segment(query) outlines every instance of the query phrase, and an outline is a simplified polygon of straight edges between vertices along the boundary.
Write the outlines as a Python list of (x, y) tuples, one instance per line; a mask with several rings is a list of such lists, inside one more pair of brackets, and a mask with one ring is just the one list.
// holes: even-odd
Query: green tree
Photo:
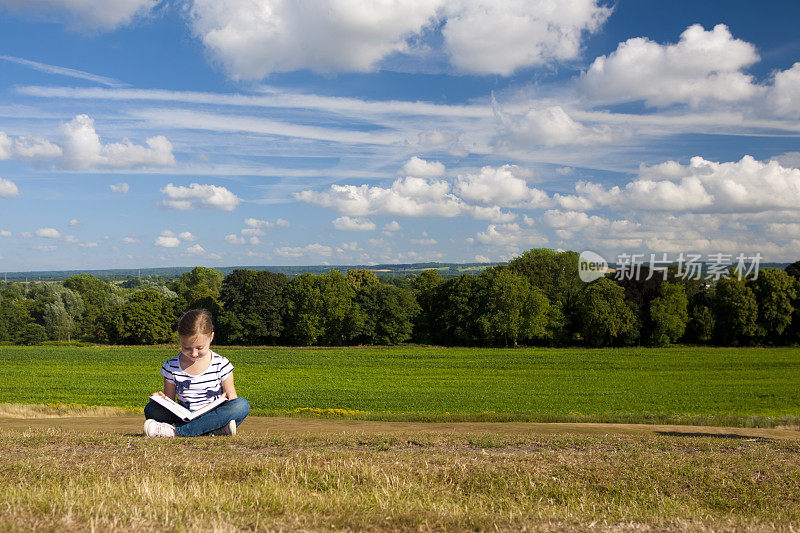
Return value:
[(22, 296), (21, 292), (16, 292), (10, 291), (5, 293), (2, 299), (0, 299), (0, 323), (4, 324), (1, 328), (5, 331), (3, 340), (9, 340), (15, 343), (19, 343), (19, 339), (24, 336), (27, 326), (34, 323), (31, 313), (33, 302)]
[(44, 327), (36, 323), (29, 323), (24, 326), (15, 340), (16, 344), (31, 346), (32, 345), (38, 345), (47, 340), (47, 335)]
[(413, 293), (420, 310), (415, 319), (414, 330), (413, 336), (418, 342), (429, 343), (435, 338), (435, 317), (439, 306), (438, 297), (438, 287), (444, 281), (438, 270), (434, 269), (429, 269), (418, 274), (413, 280)]
[(81, 274), (71, 277), (64, 281), (63, 285), (79, 295), (83, 301), (85, 309), (81, 317), (78, 321), (76, 335), (81, 335), (101, 342), (107, 340), (105, 332), (102, 326), (101, 315), (108, 310), (121, 305), (125, 302), (124, 292), (108, 283), (104, 282), (89, 274)]
[(657, 346), (665, 346), (676, 341), (684, 334), (688, 320), (688, 301), (683, 284), (664, 282), (659, 285), (659, 296), (653, 299), (650, 304), (650, 314), (654, 329), (650, 335), (650, 343)]
[(133, 294), (127, 303), (121, 306), (109, 309), (104, 315), (104, 324), (111, 342), (121, 344), (154, 344), (170, 342), (173, 337), (173, 331), (178, 317), (175, 302), (154, 291), (141, 291)]
[(482, 305), (478, 323), (486, 339), (495, 342), (500, 342), (507, 346), (511, 343), (516, 346), (519, 339), (542, 339), (548, 336), (550, 304), (543, 291), (532, 286), (526, 277), (506, 267), (499, 267), (484, 271), (480, 276), (486, 279), (483, 287), (484, 293), (480, 299)]
[(380, 285), (380, 280), (374, 272), (364, 269), (350, 269), (347, 273), (347, 279), (353, 289), (357, 291), (364, 287)]
[(636, 326), (636, 318), (632, 309), (633, 305), (625, 299), (624, 289), (608, 278), (600, 278), (585, 286), (578, 296), (577, 303), (577, 309), (581, 318), (580, 327), (582, 335), (586, 343), (591, 346), (607, 346), (620, 343), (627, 337), (632, 335)]
[(479, 298), (482, 293), (482, 285), (486, 280), (469, 274), (463, 274), (457, 277), (449, 279), (436, 287), (435, 296), (436, 307), (433, 322), (433, 339), (436, 343), (446, 345), (471, 345), (481, 342), (483, 338), (477, 320), (481, 310)]
[(715, 325), (714, 336), (716, 342), (725, 345), (736, 345), (749, 343), (757, 332), (758, 305), (754, 293), (746, 284), (745, 280), (741, 280), (734, 274), (719, 280), (714, 288), (713, 303), (714, 321)]
[(347, 343), (358, 335), (363, 325), (363, 316), (354, 300), (355, 292), (345, 276), (336, 269), (321, 275), (303, 274), (292, 279), (287, 288), (287, 300), (285, 322), (289, 338), (295, 342), (306, 345), (318, 343), (325, 345), (341, 345)]
[(223, 307), (219, 317), (220, 333), (225, 342), (253, 344), (274, 344), (281, 335), (284, 328), (282, 315), (284, 311), (288, 281), (285, 275), (266, 271), (256, 271), (237, 269), (224, 278), (220, 291), (220, 302)]
[(532, 286), (543, 291), (551, 306), (551, 322), (550, 327), (553, 331), (554, 340), (561, 343), (569, 342), (579, 330), (581, 321), (577, 311), (578, 297), (585, 285), (580, 279), (578, 272), (579, 254), (573, 251), (556, 251), (551, 249), (541, 248), (527, 251), (511, 260), (508, 265), (510, 269), (526, 276)]
[(376, 284), (364, 284), (356, 292), (355, 298), (363, 317), (363, 321), (358, 340), (367, 344), (392, 345), (399, 344), (411, 338), (413, 327), (413, 321), (419, 311), (419, 307), (411, 291), (402, 289), (394, 286), (380, 283)]
[(793, 303), (797, 298), (796, 285), (796, 280), (785, 272), (775, 268), (764, 268), (759, 271), (757, 278), (748, 280), (745, 284), (752, 290), (758, 305), (758, 312), (756, 320), (756, 335), (764, 342), (774, 344), (784, 332), (791, 322), (794, 310)]
[(689, 305), (689, 319), (686, 330), (686, 338), (691, 341), (705, 344), (710, 342), (713, 338), (714, 324), (713, 303), (711, 293), (707, 290), (702, 290), (690, 298)]
[(189, 271), (185, 272), (176, 280), (169, 285), (170, 289), (182, 297), (187, 302), (187, 309), (195, 308), (195, 302), (210, 297), (218, 301), (223, 278), (222, 273), (215, 269), (199, 266)]

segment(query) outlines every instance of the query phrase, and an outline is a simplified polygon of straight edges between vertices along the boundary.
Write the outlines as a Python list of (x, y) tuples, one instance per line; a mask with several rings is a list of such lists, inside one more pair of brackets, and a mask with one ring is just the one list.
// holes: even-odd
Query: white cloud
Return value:
[(204, 208), (219, 209), (229, 211), (234, 210), (240, 202), (239, 198), (226, 188), (212, 185), (201, 185), (197, 183), (193, 183), (188, 187), (174, 185), (170, 183), (160, 191), (168, 197), (161, 202), (166, 207), (179, 210), (187, 210)]
[(58, 239), (62, 237), (59, 231), (53, 228), (40, 228), (35, 231), (35, 235), (39, 237), (45, 238)]
[(402, 175), (428, 179), (442, 177), (445, 172), (445, 165), (438, 161), (428, 161), (415, 156), (414, 156), (405, 163), (398, 173)]
[(186, 231), (179, 234), (179, 238), (184, 241), (191, 242), (197, 239), (196, 238), (191, 232)]
[(775, 74), (774, 79), (773, 87), (770, 88), (768, 99), (769, 107), (773, 108), (776, 115), (788, 115), (794, 118), (800, 117), (800, 62), (796, 62), (790, 69)]
[(244, 222), (246, 226), (253, 228), (262, 228), (283, 227), (290, 227), (290, 222), (284, 219), (279, 218), (274, 222), (252, 218), (247, 218)]
[(547, 238), (542, 235), (537, 231), (532, 229), (522, 229), (517, 223), (496, 225), (491, 223), (485, 232), (479, 232), (476, 236), (477, 240), (482, 243), (494, 247), (517, 248), (521, 246), (540, 246), (548, 243)]
[(276, 248), (275, 252), (279, 255), (290, 258), (297, 258), (305, 256), (314, 256), (316, 255), (328, 257), (332, 255), (333, 250), (331, 247), (317, 243), (313, 243), (302, 247), (284, 247)]
[(180, 246), (180, 240), (172, 231), (168, 230), (164, 230), (156, 239), (154, 243), (157, 246), (167, 248), (174, 248)]
[(483, 263), (488, 263), (492, 261), (486, 256), (480, 254), (476, 254), (474, 258), (476, 262)]
[(206, 254), (206, 250), (200, 245), (198, 244), (194, 244), (196, 245), (191, 246), (186, 249), (186, 252), (193, 255), (202, 255)]
[(133, 237), (125, 237), (122, 239), (122, 243), (127, 244), (133, 244), (141, 242), (137, 239)]
[(688, 166), (672, 162), (654, 167), (642, 167), (641, 174), (646, 177), (629, 182), (621, 189), (618, 185), (607, 190), (597, 184), (585, 184), (581, 185), (584, 196), (573, 197), (570, 201), (577, 202), (581, 199), (592, 205), (609, 205), (640, 210), (671, 211), (697, 210), (707, 212), (763, 212), (775, 209), (785, 209), (800, 210), (800, 169), (783, 167), (778, 161), (760, 162), (749, 156), (744, 156), (740, 161), (723, 163), (708, 161), (700, 157), (692, 157)]
[(117, 184), (111, 184), (110, 189), (113, 193), (118, 194), (127, 194), (130, 190), (129, 184), (125, 183), (119, 183)]
[(454, 187), (454, 192), (464, 199), (469, 201), (500, 206), (521, 206), (540, 207), (548, 204), (549, 199), (546, 193), (535, 188), (528, 187), (527, 183), (519, 174), (524, 174), (523, 170), (513, 165), (504, 165), (500, 167), (483, 166), (478, 173), (461, 175), (457, 177)]
[[(125, 85), (114, 79), (93, 74), (88, 72), (47, 64), (7, 55), (0, 55), (0, 60), (3, 60), (23, 65), (38, 71), (53, 74), (60, 75), (87, 80), (105, 85), (109, 87), (121, 87)], [(0, 0), (0, 5), (2, 5), (2, 0)]]
[(421, 239), (410, 239), (410, 243), (415, 245), (419, 245), (428, 246), (438, 244), (437, 240), (433, 238), (423, 238)]
[(94, 120), (87, 115), (78, 115), (71, 121), (62, 125), (61, 129), (64, 136), (62, 166), (69, 169), (78, 170), (87, 169), (91, 167), (120, 168), (130, 168), (160, 166), (172, 166), (176, 165), (172, 150), (172, 144), (163, 136), (157, 136), (146, 139), (147, 146), (136, 145), (127, 140), (121, 143), (102, 144), (94, 126)]
[(77, 219), (73, 219), (69, 221), (69, 226), (72, 227), (78, 227), (82, 225), (82, 223)]
[(65, 20), (73, 29), (111, 31), (118, 27), (130, 24), (135, 17), (147, 15), (161, 0), (104, 0), (100, 1), (74, 0), (0, 0), (0, 7), (5, 7), (23, 13), (28, 13), (36, 17), (51, 17), (56, 20)]
[(406, 37), (418, 32), (433, 20), (438, 1), (424, 0), (393, 1), (337, 0), (323, 0), (308, 3), (283, 0), (229, 0), (223, 3), (216, 0), (194, 0), (191, 11), (193, 28), (213, 57), (223, 65), (234, 79), (259, 79), (271, 73), (307, 69), (323, 72), (346, 71), (369, 71), (374, 69), (378, 61), (390, 54), (407, 50)]
[(13, 157), (21, 159), (35, 160), (55, 158), (59, 157), (63, 154), (61, 147), (43, 138), (28, 136), (10, 137), (4, 132), (0, 132), (0, 160), (9, 159)]
[(53, 245), (35, 245), (31, 247), (31, 249), (44, 252), (52, 252), (56, 250), (57, 250), (57, 246)]
[(11, 232), (7, 230), (0, 230), (0, 237), (5, 237), (7, 238), (12, 237), (12, 232)]
[(385, 188), (367, 185), (332, 185), (328, 190), (320, 192), (307, 190), (295, 194), (296, 199), (330, 208), (348, 216), (361, 216), (377, 214), (383, 216), (430, 217), (454, 217), (465, 214), (478, 218), (501, 221), (515, 218), (514, 213), (504, 213), (496, 206), (490, 207), (470, 206), (450, 192), (451, 186), (446, 180), (431, 181), (420, 178), (407, 177), (396, 179), (390, 188)]
[(582, 80), (583, 89), (594, 98), (611, 102), (643, 100), (649, 105), (660, 106), (676, 103), (688, 103), (694, 105), (707, 100), (730, 102), (745, 100), (755, 95), (760, 88), (753, 84), (752, 76), (742, 73), (743, 69), (756, 62), (759, 58), (753, 45), (744, 41), (733, 38), (727, 26), (719, 24), (709, 31), (696, 24), (683, 31), (679, 43), (662, 45), (645, 38), (634, 38), (620, 44), (616, 50), (608, 56), (599, 56), (592, 64)]
[(410, 41), (441, 24), (442, 53), (448, 56), (452, 65), (464, 72), (509, 75), (517, 69), (579, 57), (583, 34), (597, 30), (612, 10), (598, 5), (596, 0), (572, 0), (555, 3), (547, 0), (510, 0), (503, 2), (480, 0), (408, 0), (404, 1), (324, 0), (309, 3), (284, 0), (194, 0), (191, 11), (193, 29), (215, 60), (223, 65), (231, 77), (238, 79), (260, 79), (271, 73), (307, 69), (323, 72), (375, 70), (384, 58), (397, 53), (415, 54), (418, 50)]
[(0, 179), (0, 198), (14, 197), (19, 195), (19, 191), (18, 188), (14, 182), (1, 178)]
[(501, 123), (500, 132), (497, 139), (498, 145), (505, 148), (528, 148), (539, 145), (549, 146), (572, 145), (593, 145), (610, 143), (626, 137), (630, 134), (624, 130), (614, 131), (607, 125), (601, 125), (589, 127), (572, 119), (560, 105), (539, 109), (531, 108), (523, 115), (516, 116), (505, 113), (497, 108), (497, 115)]
[(500, 2), (489, 0), (460, 0), (447, 2), (448, 18), (442, 30), (446, 49), (454, 66), (464, 71), (485, 74), (509, 75), (521, 68), (542, 65), (561, 60), (576, 59), (580, 54), (581, 42), (583, 34), (597, 31), (610, 13), (612, 9), (598, 6), (596, 0), (575, 0), (555, 2), (544, 0), (507, 0)]
[(374, 231), (376, 228), (376, 224), (368, 219), (357, 217), (342, 216), (332, 221), (332, 223), (337, 230), (346, 231)]
[(393, 220), (383, 226), (383, 233), (389, 235), (402, 229), (401, 225), (397, 221)]
[(230, 234), (225, 236), (225, 241), (231, 244), (237, 245), (241, 245), (245, 244), (245, 240), (244, 237), (237, 236), (236, 234)]

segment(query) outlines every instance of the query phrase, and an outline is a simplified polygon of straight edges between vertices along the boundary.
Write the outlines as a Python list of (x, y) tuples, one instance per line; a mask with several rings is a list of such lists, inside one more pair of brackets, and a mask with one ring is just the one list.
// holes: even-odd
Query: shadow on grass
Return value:
[(667, 436), (690, 437), (706, 437), (728, 439), (736, 439), (749, 441), (770, 442), (776, 440), (771, 438), (756, 436), (750, 436), (731, 433), (718, 433), (696, 432), (666, 431), (656, 431), (657, 434)]

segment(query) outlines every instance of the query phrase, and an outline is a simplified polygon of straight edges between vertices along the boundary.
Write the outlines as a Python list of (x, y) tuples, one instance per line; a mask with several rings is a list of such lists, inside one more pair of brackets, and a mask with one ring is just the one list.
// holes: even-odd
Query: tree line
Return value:
[(381, 279), (367, 269), (287, 276), (269, 271), (235, 270), (226, 276), (214, 269), (197, 267), (166, 283), (135, 279), (117, 285), (84, 273), (58, 283), (26, 285), (9, 283), (0, 285), (0, 342), (20, 344), (78, 340), (111, 344), (156, 344), (176, 342), (176, 320), (189, 308), (207, 308), (216, 317), (216, 344), (334, 346), (367, 344), (392, 345), (408, 342), (443, 345), (480, 346), (623, 346), (640, 345), (663, 346), (678, 342), (728, 346), (792, 344), (800, 342), (800, 261), (782, 270), (768, 267), (740, 280), (736, 272), (709, 285), (706, 280), (680, 277), (673, 266), (664, 275), (642, 269), (638, 279), (619, 280), (610, 275), (586, 284), (579, 279), (577, 252), (533, 248), (503, 265), (486, 269), (480, 274), (443, 278), (436, 269), (403, 278)]

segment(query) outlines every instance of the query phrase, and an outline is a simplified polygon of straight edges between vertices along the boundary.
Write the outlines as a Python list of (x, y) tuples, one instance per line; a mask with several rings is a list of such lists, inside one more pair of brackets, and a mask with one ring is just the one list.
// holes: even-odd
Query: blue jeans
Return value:
[(153, 419), (160, 422), (164, 422), (174, 425), (178, 436), (197, 436), (207, 434), (228, 424), (231, 420), (235, 420), (237, 428), (248, 414), (250, 406), (246, 399), (239, 397), (224, 403), (205, 414), (189, 422), (184, 421), (163, 406), (151, 400), (144, 408), (144, 414), (147, 419)]

